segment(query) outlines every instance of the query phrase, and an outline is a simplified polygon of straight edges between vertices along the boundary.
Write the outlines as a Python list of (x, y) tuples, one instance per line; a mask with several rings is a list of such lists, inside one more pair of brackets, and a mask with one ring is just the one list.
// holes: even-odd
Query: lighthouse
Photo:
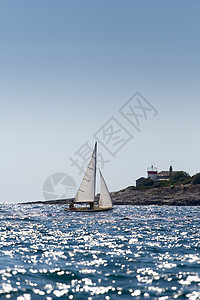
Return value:
[(151, 166), (151, 167), (147, 169), (148, 178), (152, 179), (153, 180), (157, 180), (157, 175), (158, 171), (157, 168), (152, 165)]

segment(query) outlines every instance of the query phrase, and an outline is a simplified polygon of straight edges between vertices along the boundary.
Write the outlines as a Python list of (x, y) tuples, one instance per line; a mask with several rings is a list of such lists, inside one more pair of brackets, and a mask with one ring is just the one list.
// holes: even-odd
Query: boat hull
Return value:
[(77, 207), (79, 208), (72, 209), (68, 208), (64, 208), (65, 211), (70, 212), (83, 212), (87, 213), (100, 212), (108, 211), (113, 209), (113, 207), (108, 208), (104, 208), (94, 207), (94, 209), (91, 209), (87, 207)]

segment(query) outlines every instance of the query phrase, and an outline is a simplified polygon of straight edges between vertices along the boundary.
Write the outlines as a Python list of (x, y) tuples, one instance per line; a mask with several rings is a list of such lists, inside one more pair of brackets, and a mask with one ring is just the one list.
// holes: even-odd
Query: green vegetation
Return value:
[(159, 181), (155, 181), (149, 178), (145, 178), (145, 179), (141, 181), (137, 187), (134, 189), (141, 190), (145, 190), (153, 188), (160, 188), (169, 186), (169, 181), (165, 180)]
[[(200, 184), (200, 173), (198, 173), (192, 176), (192, 177), (186, 172), (182, 171), (178, 171), (173, 173), (169, 180), (155, 181), (149, 178), (145, 178), (139, 182), (139, 184), (133, 189), (140, 190), (145, 190), (149, 189), (156, 188), (168, 187), (173, 188), (176, 186), (192, 184), (195, 185)], [(132, 189), (134, 188), (132, 187), (131, 187)]]
[(137, 186), (136, 189), (141, 190), (147, 190), (147, 189), (152, 187), (154, 184), (155, 183), (152, 179), (148, 178), (145, 178), (141, 180)]
[(144, 178), (144, 179), (140, 181), (140, 182), (136, 188), (138, 190), (146, 190), (152, 188), (159, 188), (169, 186), (169, 181), (165, 180), (159, 181), (155, 181), (149, 178)]
[(191, 179), (191, 177), (187, 172), (181, 171), (177, 171), (179, 172), (175, 172), (174, 175), (173, 173), (169, 180), (170, 185), (178, 184), (179, 186), (179, 184), (190, 183)]
[(153, 180), (149, 178), (146, 178), (143, 180), (142, 181), (139, 185), (140, 186), (147, 186), (145, 187), (153, 186), (154, 185), (154, 181)]
[(129, 186), (125, 189), (123, 189), (115, 193), (123, 192), (127, 189), (131, 190), (135, 190), (144, 191), (155, 188), (161, 188), (168, 187), (172, 189), (176, 187), (176, 186), (185, 185), (184, 189), (188, 189), (188, 185), (195, 185), (200, 184), (200, 172), (196, 174), (191, 177), (187, 172), (182, 171), (178, 171), (173, 173), (169, 180), (163, 180), (155, 181), (150, 178), (141, 178), (137, 186)]
[(200, 184), (200, 173), (198, 173), (194, 175), (191, 180), (192, 184), (197, 185), (195, 184)]
[(154, 182), (153, 188), (158, 188), (165, 187), (169, 186), (169, 181), (165, 180), (161, 180), (163, 181), (158, 181)]
[(137, 188), (134, 186), (128, 186), (127, 189), (134, 190)]

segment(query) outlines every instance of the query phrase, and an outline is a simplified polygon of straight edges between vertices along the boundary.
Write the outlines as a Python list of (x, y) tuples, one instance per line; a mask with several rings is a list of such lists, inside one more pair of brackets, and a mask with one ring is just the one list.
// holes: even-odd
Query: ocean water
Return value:
[(200, 207), (134, 206), (116, 206), (113, 211), (101, 213), (87, 214), (83, 213), (65, 212), (63, 206), (0, 204), (0, 299), (78, 299), (82, 300), (103, 299), (158, 299), (162, 300), (171, 299), (200, 299)]

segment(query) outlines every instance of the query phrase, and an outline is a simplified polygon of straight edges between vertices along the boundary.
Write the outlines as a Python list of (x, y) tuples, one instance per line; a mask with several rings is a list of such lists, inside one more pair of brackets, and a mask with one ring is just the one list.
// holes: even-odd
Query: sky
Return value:
[(101, 168), (110, 191), (116, 191), (135, 184), (136, 179), (147, 174), (147, 168), (153, 164), (159, 171), (168, 170), (171, 164), (175, 170), (183, 170), (192, 175), (200, 171), (200, 166), (198, 161), (200, 144), (198, 136), (200, 103), (199, 81), (200, 77), (200, 21), (199, 16), (200, 2), (181, 0), (171, 1), (149, 0), (111, 0), (94, 1), (90, 0), (28, 1), (23, 0), (13, 1), (1, 0), (0, 5), (0, 104), (1, 150), (0, 161), (1, 175), (0, 202), (21, 202), (74, 196), (76, 189), (80, 183), (95, 141), (98, 140), (98, 167)]

